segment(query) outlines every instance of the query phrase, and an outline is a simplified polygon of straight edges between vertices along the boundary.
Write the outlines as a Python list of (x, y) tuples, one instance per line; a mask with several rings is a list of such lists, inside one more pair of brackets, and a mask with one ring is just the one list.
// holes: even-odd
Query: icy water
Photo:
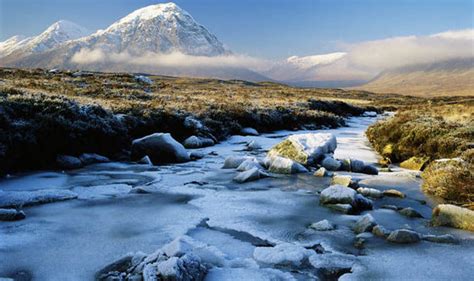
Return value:
[[(381, 173), (377, 176), (349, 173), (355, 178), (361, 179), (360, 185), (382, 190), (395, 188), (407, 194), (406, 199), (388, 198), (374, 200), (374, 210), (368, 212), (386, 229), (410, 228), (424, 234), (452, 234), (460, 240), (460, 244), (439, 244), (424, 241), (409, 245), (395, 245), (376, 237), (371, 237), (362, 251), (353, 246), (355, 235), (350, 227), (360, 216), (338, 214), (318, 205), (318, 192), (328, 186), (330, 179), (313, 177), (312, 173), (296, 175), (281, 175), (243, 184), (231, 182), (237, 171), (220, 169), (225, 157), (231, 155), (244, 155), (265, 156), (265, 151), (288, 135), (305, 131), (293, 132), (278, 132), (255, 137), (235, 136), (217, 146), (197, 150), (207, 154), (204, 158), (195, 162), (159, 167), (118, 163), (99, 164), (66, 173), (46, 172), (15, 176), (0, 182), (0, 191), (29, 191), (45, 189), (67, 189), (77, 193), (78, 199), (23, 208), (28, 218), (15, 222), (0, 222), (0, 277), (10, 277), (19, 280), (91, 280), (98, 270), (128, 253), (141, 251), (149, 254), (180, 235), (188, 235), (215, 248), (224, 261), (208, 273), (207, 280), (304, 280), (317, 278), (313, 271), (288, 267), (273, 268), (256, 262), (253, 258), (254, 247), (273, 245), (288, 242), (306, 246), (321, 245), (327, 252), (319, 255), (322, 261), (333, 262), (337, 268), (339, 260), (334, 255), (341, 254), (352, 259), (358, 265), (354, 273), (343, 275), (342, 279), (369, 280), (470, 280), (474, 274), (474, 235), (468, 232), (447, 228), (431, 228), (428, 224), (433, 203), (420, 192), (420, 178), (413, 172), (397, 169), (392, 173)], [(377, 156), (369, 146), (364, 134), (366, 128), (375, 118), (362, 117), (349, 119), (349, 127), (323, 131), (334, 133), (338, 139), (337, 158), (352, 158), (375, 164)], [(387, 204), (414, 208), (426, 218), (407, 218), (392, 210), (379, 208)], [(338, 226), (335, 231), (319, 232), (308, 229), (308, 225), (326, 218)], [(258, 152), (245, 151), (245, 142), (256, 140), (264, 149)], [(135, 187), (143, 187), (153, 192), (145, 194), (129, 193)]]

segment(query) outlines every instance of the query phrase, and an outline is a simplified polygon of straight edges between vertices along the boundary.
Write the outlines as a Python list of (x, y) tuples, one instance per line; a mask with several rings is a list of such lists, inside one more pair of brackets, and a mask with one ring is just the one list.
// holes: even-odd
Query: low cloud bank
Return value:
[(254, 70), (260, 70), (265, 68), (272, 62), (265, 60), (243, 55), (226, 55), (210, 57), (206, 56), (196, 56), (188, 55), (178, 52), (174, 52), (166, 54), (154, 53), (150, 52), (139, 55), (133, 55), (127, 52), (116, 53), (112, 52), (106, 52), (101, 49), (89, 49), (85, 48), (74, 54), (71, 60), (73, 63), (82, 64), (115, 63), (126, 64), (136, 66), (159, 67), (170, 67), (174, 68), (185, 67), (239, 67), (248, 68)]
[(431, 63), (458, 58), (474, 58), (474, 28), (465, 30), (451, 31), (425, 36), (414, 36), (398, 37), (343, 45), (339, 48), (344, 52), (303, 57), (293, 56), (286, 60), (274, 61), (243, 55), (234, 54), (212, 57), (187, 55), (177, 52), (167, 54), (147, 53), (139, 55), (133, 55), (127, 52), (117, 53), (109, 52), (99, 49), (82, 49), (73, 56), (71, 62), (78, 64), (117, 63), (135, 66), (160, 67), (230, 67), (245, 68), (262, 73), (274, 79), (290, 81), (331, 80), (367, 80), (372, 78), (383, 70), (417, 64)]

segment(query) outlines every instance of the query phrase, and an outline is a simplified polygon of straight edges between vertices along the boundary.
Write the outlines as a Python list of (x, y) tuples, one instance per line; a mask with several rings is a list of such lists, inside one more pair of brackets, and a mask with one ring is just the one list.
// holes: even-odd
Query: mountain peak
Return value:
[(124, 23), (137, 20), (137, 19), (142, 20), (148, 20), (153, 19), (159, 17), (163, 19), (167, 20), (175, 16), (181, 17), (185, 15), (190, 16), (189, 14), (174, 3), (170, 2), (168, 3), (158, 4), (147, 6), (143, 8), (138, 9), (121, 19), (118, 23)]

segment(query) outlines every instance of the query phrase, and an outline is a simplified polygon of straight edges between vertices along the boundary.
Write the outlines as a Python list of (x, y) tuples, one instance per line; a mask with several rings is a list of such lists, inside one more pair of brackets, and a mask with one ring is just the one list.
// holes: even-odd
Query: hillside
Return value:
[(429, 97), (440, 96), (474, 96), (474, 59), (458, 59), (429, 64), (417, 65), (389, 70), (385, 71), (366, 84), (355, 88), (378, 93), (397, 93), (405, 95), (425, 96)]

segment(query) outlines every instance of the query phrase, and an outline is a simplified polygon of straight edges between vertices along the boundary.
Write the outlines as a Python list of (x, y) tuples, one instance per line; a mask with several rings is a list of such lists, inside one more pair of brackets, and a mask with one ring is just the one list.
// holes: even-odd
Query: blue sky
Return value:
[[(450, 30), (473, 28), (474, 22), (474, 0), (401, 0), (397, 1), (383, 0), (340, 0), (272, 0), (233, 0), (178, 0), (173, 1), (187, 11), (199, 22), (205, 26), (233, 51), (253, 56), (272, 58), (280, 58), (295, 55), (301, 56), (336, 51), (342, 44), (409, 35), (425, 35)], [(0, 41), (17, 34), (21, 34), (29, 36), (38, 34), (54, 22), (60, 19), (73, 21), (91, 30), (103, 28), (138, 8), (166, 1), (134, 0), (0, 0)]]

